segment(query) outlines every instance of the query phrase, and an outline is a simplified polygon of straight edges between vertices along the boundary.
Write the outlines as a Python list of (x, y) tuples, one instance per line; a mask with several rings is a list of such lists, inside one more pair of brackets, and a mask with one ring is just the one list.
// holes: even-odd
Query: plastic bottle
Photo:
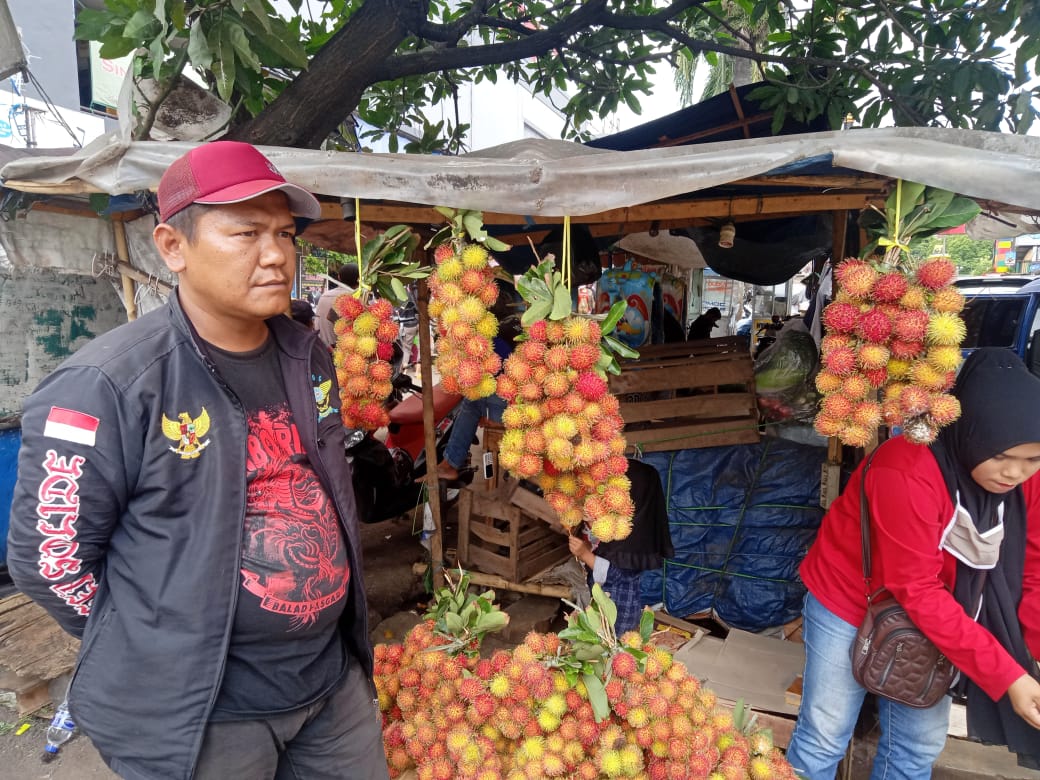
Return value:
[(67, 698), (58, 707), (47, 730), (45, 752), (47, 756), (52, 757), (58, 753), (62, 745), (66, 743), (73, 735), (75, 731), (75, 725), (69, 712)]

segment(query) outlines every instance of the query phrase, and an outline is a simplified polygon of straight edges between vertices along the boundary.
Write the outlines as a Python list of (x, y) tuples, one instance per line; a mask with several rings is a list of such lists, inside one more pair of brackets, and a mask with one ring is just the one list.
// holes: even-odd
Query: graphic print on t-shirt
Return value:
[(260, 610), (290, 618), (288, 630), (313, 628), (325, 610), (343, 599), (346, 594), (350, 574), (337, 513), (305, 455), (297, 429), (286, 406), (250, 410), (247, 458), (248, 495), (241, 569), (244, 589), (258, 597)]

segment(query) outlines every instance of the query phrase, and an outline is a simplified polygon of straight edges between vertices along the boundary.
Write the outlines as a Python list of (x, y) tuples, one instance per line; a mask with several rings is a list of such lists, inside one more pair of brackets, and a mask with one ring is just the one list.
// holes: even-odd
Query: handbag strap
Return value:
[(870, 536), (870, 512), (865, 488), (867, 475), (873, 458), (878, 449), (876, 447), (868, 457), (861, 476), (860, 495), (860, 521), (863, 576), (866, 589), (866, 596), (869, 604), (874, 596), (871, 579), (872, 563)]

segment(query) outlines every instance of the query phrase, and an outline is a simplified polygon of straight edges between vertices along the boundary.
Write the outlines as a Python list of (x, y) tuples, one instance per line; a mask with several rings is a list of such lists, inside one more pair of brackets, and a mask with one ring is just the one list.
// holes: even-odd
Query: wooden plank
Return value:
[(564, 585), (546, 584), (527, 582), (518, 582), (506, 579), (502, 577), (480, 572), (469, 572), (471, 583), (487, 587), (558, 598), (565, 598), (570, 599), (572, 595), (569, 587)]
[(566, 561), (571, 556), (566, 546), (560, 548), (560, 542), (556, 541), (554, 546), (534, 555), (525, 556), (518, 579), (525, 580), (537, 573)]
[(745, 416), (755, 408), (755, 397), (749, 393), (721, 393), (708, 395), (692, 396), (669, 399), (640, 402), (620, 403), (620, 412), (626, 424), (630, 424), (652, 420), (660, 420), (680, 417), (685, 418), (707, 417), (712, 418)]
[(507, 575), (512, 579), (517, 580), (521, 579), (518, 575), (520, 564), (520, 551), (519, 536), (522, 514), (518, 508), (511, 505), (505, 508), (514, 516), (509, 529), (509, 568)]
[(621, 364), (623, 368), (633, 363), (671, 357), (688, 357), (702, 355), (749, 352), (748, 338), (744, 336), (729, 336), (703, 340), (650, 345), (638, 348), (639, 358), (624, 360)]
[(638, 446), (643, 452), (669, 451), (681, 449), (749, 443), (757, 443), (760, 439), (756, 421), (744, 420), (731, 420), (676, 427), (662, 427), (639, 431), (625, 431), (625, 437), (629, 446)]
[(548, 524), (555, 532), (566, 535), (566, 531), (559, 522), (557, 513), (541, 496), (521, 487), (517, 487), (510, 497), (510, 502), (529, 515)]
[(509, 577), (511, 569), (509, 559), (475, 546), (470, 546), (467, 559), (460, 558), (463, 566), (476, 568), (488, 573)]
[(704, 364), (699, 362), (683, 366), (653, 367), (635, 371), (624, 371), (619, 375), (610, 377), (610, 389), (612, 393), (617, 394), (709, 386), (747, 383), (753, 379), (753, 369), (751, 360), (749, 355), (746, 359), (721, 361)]
[(463, 488), (460, 492), (458, 506), (459, 510), (458, 517), (457, 549), (456, 554), (459, 561), (468, 562), (469, 558), (469, 539), (472, 514), (473, 492)]
[(471, 523), (469, 527), (469, 533), (472, 544), (472, 538), (475, 537), (487, 543), (502, 546), (508, 545), (510, 537), (508, 533), (504, 531), (496, 529), (493, 525), (487, 525), (480, 523)]

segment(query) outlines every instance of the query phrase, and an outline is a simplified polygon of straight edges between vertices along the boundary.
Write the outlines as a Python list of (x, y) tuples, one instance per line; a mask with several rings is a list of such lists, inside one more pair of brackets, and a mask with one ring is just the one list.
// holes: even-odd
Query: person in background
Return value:
[(335, 348), (336, 338), (334, 330), (334, 324), (338, 315), (333, 307), (334, 301), (342, 295), (351, 293), (355, 291), (359, 282), (359, 271), (356, 263), (346, 263), (337, 270), (336, 277), (342, 285), (330, 284), (329, 289), (321, 295), (315, 308), (315, 315), (318, 325), (318, 331), (321, 341), (330, 349)]
[[(899, 435), (881, 444), (873, 457), (865, 488), (872, 524), (873, 587), (882, 587), (906, 610), (911, 620), (961, 672), (961, 685), (967, 696), (968, 737), (987, 743), (1007, 745), (1025, 766), (1040, 767), (1040, 685), (1035, 658), (1040, 657), (1040, 432), (1040, 382), (1009, 349), (977, 349), (965, 362), (953, 391), (962, 408), (960, 419), (942, 429), (932, 446), (912, 444)], [(799, 570), (807, 589), (803, 626), (806, 656), (801, 707), (786, 758), (808, 780), (831, 780), (853, 732), (865, 694), (851, 674), (850, 648), (867, 609), (860, 537), (861, 464), (826, 515), (817, 538)], [(946, 742), (951, 700), (946, 696), (931, 708), (916, 709), (881, 698), (877, 699), (881, 731), (872, 778), (929, 778), (935, 761)]]
[(698, 340), (711, 338), (711, 331), (718, 326), (718, 322), (721, 320), (722, 316), (720, 309), (713, 306), (693, 320), (688, 330), (687, 340)]
[(285, 181), (270, 161), (251, 145), (224, 140), (197, 146), (173, 162), (158, 184), (159, 221), (152, 240), (178, 282), (166, 305), (95, 339), (51, 373), (25, 402), (18, 476), (13, 498), (7, 563), (14, 582), (82, 643), (68, 698), (73, 718), (117, 775), (136, 780), (251, 780), (255, 778), (388, 778), (376, 704), (357, 514), (331, 355), (317, 338), (285, 317), (295, 270), (295, 216), (313, 219), (321, 214), (313, 195)]
[(643, 571), (661, 568), (665, 559), (675, 556), (670, 534), (666, 500), (657, 468), (641, 461), (629, 459), (628, 476), (631, 482), (630, 492), (635, 508), (631, 534), (624, 539), (604, 543), (577, 535), (568, 536), (569, 551), (588, 569), (591, 583), (600, 584), (617, 607), (615, 631), (618, 636), (628, 630), (637, 630), (644, 605), (641, 597), (640, 586)]
[(309, 329), (314, 330), (315, 312), (311, 305), (307, 300), (299, 299), (292, 299), (290, 307), (290, 318), (300, 323)]

